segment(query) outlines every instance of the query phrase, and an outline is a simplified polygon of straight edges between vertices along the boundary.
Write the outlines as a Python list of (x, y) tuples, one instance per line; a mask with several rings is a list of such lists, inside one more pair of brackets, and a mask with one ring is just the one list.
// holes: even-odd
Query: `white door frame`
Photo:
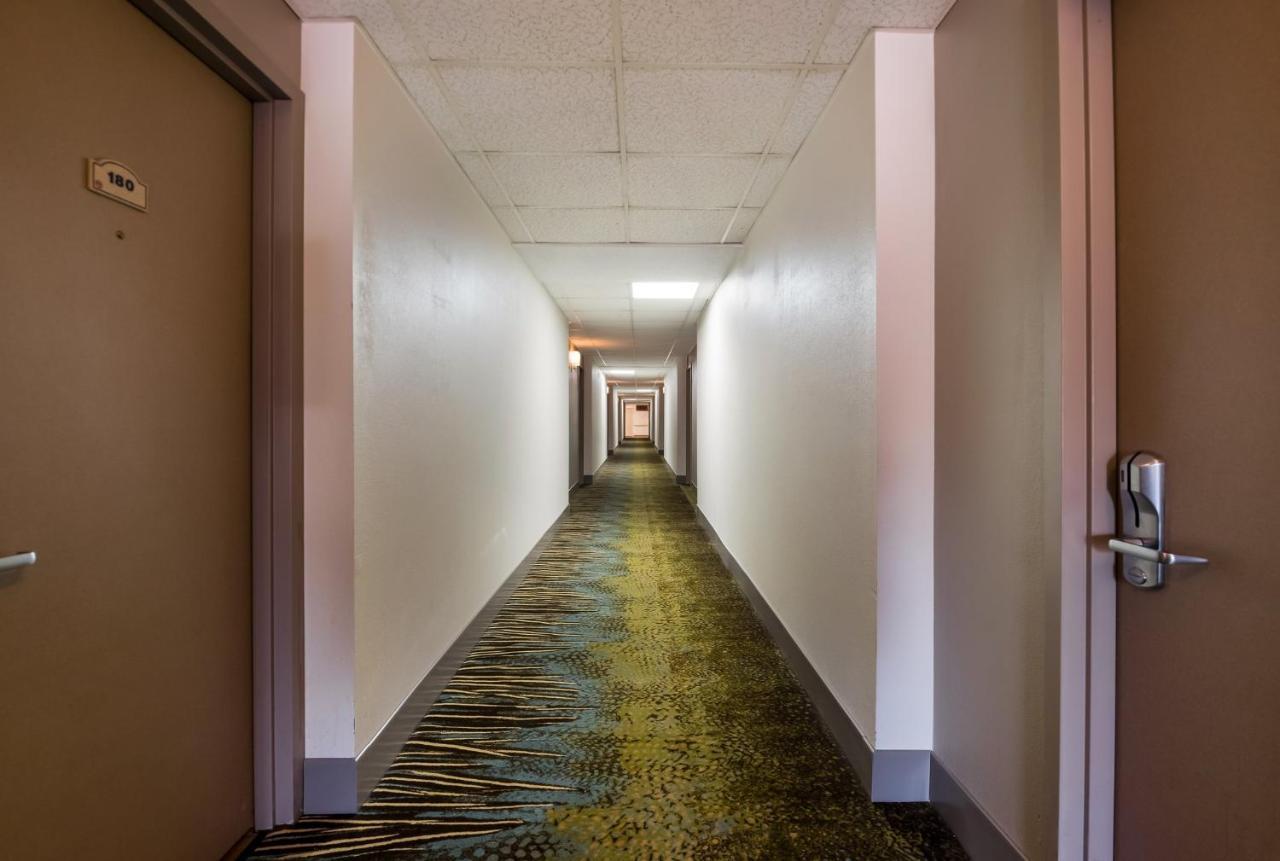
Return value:
[(620, 415), (619, 419), (620, 427), (618, 438), (619, 443), (627, 439), (626, 410), (627, 405), (644, 403), (649, 405), (650, 419), (648, 440), (652, 442), (656, 440), (655, 434), (654, 413), (655, 396), (651, 395), (641, 396), (624, 396), (619, 396)]
[(1061, 632), (1060, 636), (1058, 858), (1085, 861), (1111, 861), (1114, 852), (1116, 588), (1114, 555), (1098, 540), (1115, 530), (1115, 510), (1107, 479), (1116, 455), (1116, 320), (1114, 142), (1111, 0), (1058, 0), (1060, 125), (1062, 386)]

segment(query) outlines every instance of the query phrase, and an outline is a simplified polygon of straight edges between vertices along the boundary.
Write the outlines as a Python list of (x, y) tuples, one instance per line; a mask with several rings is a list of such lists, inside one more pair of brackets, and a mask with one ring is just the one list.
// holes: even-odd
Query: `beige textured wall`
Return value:
[(1030, 859), (1053, 858), (1056, 802), (1057, 557), (1058, 494), (1059, 300), (1056, 6), (1048, 0), (961, 1), (952, 9), (935, 36), (937, 96), (937, 367), (935, 752), (945, 767)]

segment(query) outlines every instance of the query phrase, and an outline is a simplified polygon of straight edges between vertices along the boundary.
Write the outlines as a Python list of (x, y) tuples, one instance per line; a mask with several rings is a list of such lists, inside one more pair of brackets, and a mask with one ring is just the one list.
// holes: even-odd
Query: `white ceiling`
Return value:
[[(817, 120), (866, 34), (874, 27), (934, 28), (955, 0), (288, 0), (302, 18), (358, 18), (519, 248), (564, 247), (579, 262), (571, 293), (567, 282), (543, 279), (567, 313), (579, 343), (595, 342), (607, 363), (665, 362), (665, 356), (688, 331), (724, 271), (690, 303), (638, 303), (633, 308), (626, 285), (630, 279), (652, 279), (650, 259), (626, 257), (618, 278), (590, 275), (583, 245), (633, 247), (730, 247), (741, 242)], [(669, 279), (705, 280), (690, 272), (672, 272)]]
[[(675, 358), (685, 355), (694, 345), (696, 323), (702, 309), (728, 271), (738, 250), (734, 245), (568, 245), (528, 244), (516, 246), (534, 273), (561, 306), (568, 319), (572, 341), (583, 351), (593, 351), (605, 365), (637, 371), (634, 379), (660, 379)], [(694, 297), (687, 300), (632, 300), (630, 283), (639, 280), (651, 281), (672, 280), (696, 281), (700, 284)]]

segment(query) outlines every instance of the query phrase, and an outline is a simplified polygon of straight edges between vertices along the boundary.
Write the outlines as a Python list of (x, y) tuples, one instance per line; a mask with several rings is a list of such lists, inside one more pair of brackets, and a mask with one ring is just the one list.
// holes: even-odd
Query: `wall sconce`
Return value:
[(577, 350), (570, 350), (568, 354), (570, 368), (579, 368), (581, 365), (581, 352)]

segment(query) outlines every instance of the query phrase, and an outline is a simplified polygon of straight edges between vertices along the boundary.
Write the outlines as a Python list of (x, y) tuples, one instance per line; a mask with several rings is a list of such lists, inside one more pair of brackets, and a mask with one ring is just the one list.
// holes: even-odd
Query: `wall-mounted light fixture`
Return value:
[(568, 354), (569, 364), (569, 368), (577, 368), (581, 367), (582, 358), (580, 351), (571, 349)]

